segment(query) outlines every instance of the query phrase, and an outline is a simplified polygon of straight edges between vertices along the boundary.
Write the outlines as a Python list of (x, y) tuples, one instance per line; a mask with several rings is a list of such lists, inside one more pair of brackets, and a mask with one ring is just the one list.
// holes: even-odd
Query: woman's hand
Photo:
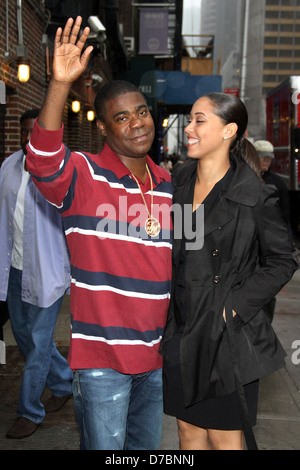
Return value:
[[(223, 318), (226, 323), (226, 318), (225, 307), (223, 309)], [(233, 309), (232, 311), (232, 316), (235, 317), (236, 315), (236, 313)]]

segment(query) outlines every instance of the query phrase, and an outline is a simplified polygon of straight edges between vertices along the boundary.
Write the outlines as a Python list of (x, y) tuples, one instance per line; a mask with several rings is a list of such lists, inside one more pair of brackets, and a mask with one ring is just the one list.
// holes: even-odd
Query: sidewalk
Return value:
[(260, 394), (258, 420), (255, 432), (258, 444), (260, 449), (279, 450), (300, 450), (300, 269), (294, 275), (292, 280), (286, 285), (277, 297), (275, 316), (273, 322), (273, 326), (284, 348), (287, 353), (286, 364), (285, 368), (267, 377), (260, 381)]
[[(255, 429), (255, 433), (259, 449), (264, 450), (300, 450), (300, 270), (298, 270), (290, 282), (277, 297), (276, 311), (273, 323), (274, 328), (287, 353), (286, 367), (260, 381), (260, 391), (258, 420)], [(79, 450), (79, 433), (75, 419), (72, 399), (59, 412), (48, 415), (39, 428), (32, 436), (22, 440), (6, 439), (5, 434), (16, 418), (16, 411), (24, 361), (17, 347), (8, 322), (4, 329), (4, 336), (7, 348), (7, 365), (0, 365), (0, 450)], [(55, 340), (59, 350), (63, 355), (67, 355), (69, 339), (69, 322), (68, 297), (66, 297), (57, 324), (55, 335)], [(178, 450), (178, 441), (175, 419), (165, 416), (163, 431), (163, 437), (160, 450)], [(298, 340), (299, 345), (293, 349), (292, 344)], [(44, 394), (45, 399), (50, 395), (47, 389)]]

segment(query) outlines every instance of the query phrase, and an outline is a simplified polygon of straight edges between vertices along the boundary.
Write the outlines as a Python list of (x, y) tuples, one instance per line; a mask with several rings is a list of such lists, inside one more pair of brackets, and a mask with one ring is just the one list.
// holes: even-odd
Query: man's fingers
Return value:
[(88, 27), (86, 27), (83, 31), (80, 37), (77, 42), (76, 46), (80, 48), (80, 50), (82, 50), (87, 39), (90, 31), (90, 28)]
[(54, 42), (54, 43), (57, 47), (60, 43), (61, 41), (62, 32), (62, 28), (60, 27), (59, 27), (56, 32)]
[(63, 32), (61, 36), (61, 43), (63, 44), (72, 43), (70, 44), (75, 44), (79, 33), (82, 21), (82, 19), (79, 15), (75, 20), (75, 23), (73, 19), (74, 18), (68, 18), (68, 19), (63, 30)]
[(61, 36), (61, 43), (64, 44), (69, 43), (69, 38), (73, 23), (73, 18), (69, 18), (66, 23)]
[(69, 34), (69, 41), (71, 44), (75, 44), (79, 33), (82, 21), (82, 17), (78, 16), (75, 21), (74, 25), (70, 33)]
[(82, 50), (88, 37), (90, 31), (90, 27), (85, 27), (80, 37), (78, 39), (78, 33), (79, 35), (82, 19), (79, 15), (74, 22), (72, 18), (68, 19), (63, 30), (61, 27), (58, 28), (55, 37), (55, 45), (58, 46), (61, 44), (72, 44), (77, 46), (81, 50)]
[(88, 46), (82, 55), (81, 58), (81, 63), (83, 68), (85, 69), (87, 66), (90, 55), (93, 49), (93, 46)]

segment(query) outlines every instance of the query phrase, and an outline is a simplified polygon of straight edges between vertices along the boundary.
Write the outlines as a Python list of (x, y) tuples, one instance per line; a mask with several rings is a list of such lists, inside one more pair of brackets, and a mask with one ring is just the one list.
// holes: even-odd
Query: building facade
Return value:
[(265, 99), (269, 92), (291, 75), (300, 75), (300, 4), (298, 0), (257, 0), (251, 0), (249, 10), (249, 31), (247, 49), (247, 61), (245, 85), (245, 101), (249, 114), (249, 134), (255, 138), (265, 138), (265, 128), (266, 124), (265, 111)]
[[(201, 32), (215, 34), (214, 71), (218, 66), (221, 72), (223, 89), (230, 88), (242, 88), (242, 97), (249, 112), (249, 136), (256, 139), (265, 137), (265, 99), (268, 93), (291, 75), (300, 75), (300, 4), (298, 0), (202, 0), (202, 7)], [(245, 26), (248, 26), (248, 34), (244, 38)]]

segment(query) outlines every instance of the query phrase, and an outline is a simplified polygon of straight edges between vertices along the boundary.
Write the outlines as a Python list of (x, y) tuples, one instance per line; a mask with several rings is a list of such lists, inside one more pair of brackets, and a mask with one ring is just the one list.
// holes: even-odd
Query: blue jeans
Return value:
[(111, 369), (85, 369), (75, 371), (73, 386), (73, 395), (78, 422), (81, 430), (81, 449), (92, 450), (156, 450), (161, 442), (163, 410), (162, 383), (162, 373), (161, 369), (134, 375), (126, 375)]
[(53, 340), (53, 336), (57, 319), (62, 303), (63, 297), (47, 308), (41, 308), (22, 301), (21, 296), (21, 287), (22, 271), (11, 267), (7, 297), (7, 301), (12, 329), (16, 341), (22, 353), (25, 357), (25, 365), (21, 388), (17, 413), (29, 419), (38, 424), (44, 419), (45, 413), (44, 407), (40, 399), (46, 385), (54, 396), (61, 397), (72, 393), (73, 374), (65, 358), (60, 355)]

